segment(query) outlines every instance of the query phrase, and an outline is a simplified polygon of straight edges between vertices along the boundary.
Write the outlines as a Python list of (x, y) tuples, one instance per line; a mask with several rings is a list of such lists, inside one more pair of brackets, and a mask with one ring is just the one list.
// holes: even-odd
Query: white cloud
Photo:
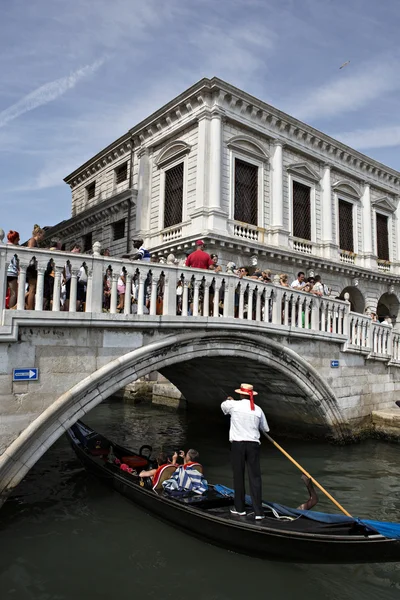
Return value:
[(360, 149), (381, 148), (399, 146), (400, 144), (400, 125), (385, 127), (362, 130), (357, 130), (334, 134), (335, 138), (350, 146)]
[(309, 90), (302, 99), (300, 92), (290, 103), (289, 111), (300, 119), (315, 119), (323, 117), (332, 117), (342, 113), (355, 111), (386, 94), (400, 89), (399, 64), (395, 57), (383, 57), (372, 64), (366, 64), (355, 70), (351, 63), (345, 70), (337, 71), (337, 78), (315, 89)]
[(0, 113), (0, 127), (4, 127), (9, 122), (15, 119), (21, 115), (38, 107), (46, 104), (56, 99), (77, 85), (80, 80), (92, 74), (104, 63), (104, 59), (94, 62), (79, 69), (67, 76), (45, 84), (30, 93), (17, 102), (1, 112)]

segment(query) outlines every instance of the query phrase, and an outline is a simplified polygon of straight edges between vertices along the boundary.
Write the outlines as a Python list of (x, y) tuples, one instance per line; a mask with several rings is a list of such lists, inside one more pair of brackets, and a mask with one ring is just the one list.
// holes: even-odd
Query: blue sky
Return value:
[[(3, 4), (0, 28), (0, 228), (20, 230), (22, 240), (29, 237), (33, 224), (50, 225), (70, 217), (70, 191), (63, 178), (82, 163), (163, 104), (203, 77), (218, 76), (400, 171), (400, 49), (398, 43), (399, 1), (347, 0), (154, 0), (15, 0)], [(339, 66), (349, 59), (351, 64), (340, 71)]]

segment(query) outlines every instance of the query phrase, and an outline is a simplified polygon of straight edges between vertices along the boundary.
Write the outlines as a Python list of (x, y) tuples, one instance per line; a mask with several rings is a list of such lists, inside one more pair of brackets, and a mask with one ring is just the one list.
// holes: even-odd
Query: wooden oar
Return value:
[(343, 512), (346, 516), (351, 517), (352, 515), (341, 506), (339, 502), (336, 501), (322, 485), (321, 485), (296, 461), (276, 442), (266, 433), (264, 433), (265, 437), (278, 449), (305, 475), (330, 499), (333, 504)]

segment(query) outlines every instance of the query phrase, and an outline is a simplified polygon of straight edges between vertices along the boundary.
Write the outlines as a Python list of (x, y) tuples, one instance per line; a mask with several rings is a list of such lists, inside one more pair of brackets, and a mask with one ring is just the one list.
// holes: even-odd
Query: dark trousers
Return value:
[(244, 441), (240, 442), (231, 442), (231, 453), (234, 483), (234, 490), (235, 494), (234, 499), (235, 507), (238, 512), (245, 512), (245, 467), (247, 463), (250, 492), (253, 508), (256, 515), (263, 515), (262, 502), (262, 491), (260, 461), (260, 446), (258, 442), (249, 442)]

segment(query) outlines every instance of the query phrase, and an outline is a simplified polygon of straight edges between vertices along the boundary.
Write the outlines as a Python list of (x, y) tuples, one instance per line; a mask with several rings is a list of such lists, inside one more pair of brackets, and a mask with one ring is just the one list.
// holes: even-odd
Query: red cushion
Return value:
[(121, 458), (121, 462), (126, 464), (133, 468), (142, 468), (147, 467), (148, 463), (148, 460), (142, 457), (138, 456), (126, 456)]

